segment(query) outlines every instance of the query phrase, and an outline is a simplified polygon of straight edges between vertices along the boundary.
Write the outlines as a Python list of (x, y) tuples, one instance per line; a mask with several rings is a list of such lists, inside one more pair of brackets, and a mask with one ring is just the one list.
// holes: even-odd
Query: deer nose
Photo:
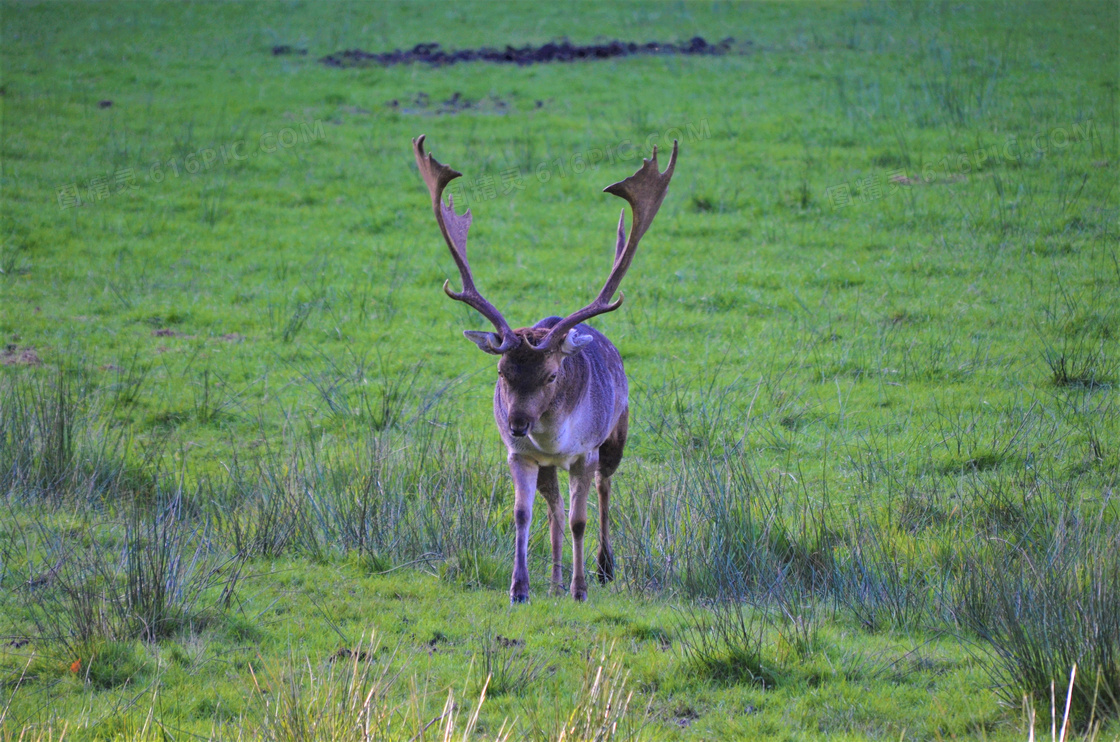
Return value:
[(516, 437), (523, 437), (527, 435), (531, 426), (531, 422), (523, 419), (511, 419), (509, 422), (509, 429), (511, 434)]

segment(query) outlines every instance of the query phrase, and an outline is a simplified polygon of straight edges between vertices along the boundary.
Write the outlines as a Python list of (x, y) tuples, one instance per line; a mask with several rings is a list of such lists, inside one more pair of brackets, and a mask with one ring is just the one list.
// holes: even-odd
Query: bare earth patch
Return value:
[(682, 44), (651, 42), (644, 44), (614, 40), (592, 45), (577, 45), (565, 40), (550, 42), (540, 46), (527, 45), (522, 47), (507, 46), (503, 49), (484, 47), (475, 49), (445, 50), (437, 43), (421, 43), (408, 50), (397, 49), (390, 52), (376, 53), (355, 49), (346, 50), (322, 57), (319, 61), (329, 67), (344, 68), (371, 66), (390, 66), (399, 64), (424, 63), (433, 66), (445, 66), (465, 62), (481, 61), (522, 66), (545, 63), (591, 61), (639, 55), (695, 55), (712, 56), (730, 53), (735, 42), (730, 36), (715, 44), (710, 43), (702, 37), (697, 36)]
[(42, 361), (33, 347), (28, 347), (20, 348), (14, 344), (8, 344), (0, 354), (0, 364), (8, 366), (16, 365), (37, 366), (42, 365)]
[[(465, 111), (503, 115), (509, 112), (509, 103), (502, 98), (492, 95), (482, 99), (469, 99), (457, 91), (448, 99), (441, 101), (432, 101), (427, 93), (421, 92), (416, 95), (411, 102), (403, 102), (398, 99), (393, 99), (386, 104), (389, 108), (405, 114), (420, 115), (440, 115), (453, 114)], [(544, 103), (537, 101), (537, 108), (541, 107)]]
[(170, 328), (160, 328), (152, 331), (152, 335), (156, 337), (167, 337), (188, 338), (186, 339), (194, 338), (194, 336), (183, 333)]

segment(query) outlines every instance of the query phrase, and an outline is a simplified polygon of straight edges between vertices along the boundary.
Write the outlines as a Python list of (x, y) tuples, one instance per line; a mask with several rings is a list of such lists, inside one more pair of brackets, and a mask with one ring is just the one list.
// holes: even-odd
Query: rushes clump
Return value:
[(545, 669), (541, 662), (528, 654), (525, 639), (504, 637), (495, 634), (489, 626), (481, 633), (478, 643), (479, 665), (486, 675), (483, 692), (488, 692), (492, 696), (498, 696), (524, 689), (532, 685)]
[(690, 606), (683, 609), (686, 627), (681, 640), (686, 655), (696, 671), (715, 681), (732, 684), (755, 684), (765, 687), (775, 687), (777, 678), (773, 668), (764, 657), (765, 634), (769, 621), (760, 609), (741, 600), (728, 597), (713, 603), (708, 607)]
[(1048, 704), (1054, 683), (1060, 687), (1075, 665), (1078, 669), (1069, 691), (1069, 717), (1077, 729), (1085, 730), (1096, 720), (1120, 716), (1120, 531), (1104, 519), (1095, 522), (1066, 513), (1056, 514), (1053, 529), (1038, 543), (1000, 543), (970, 557), (962, 573), (959, 618), (982, 642), (989, 661), (986, 667), (1008, 703), (1017, 704), (1026, 695), (1038, 706)]
[(80, 659), (84, 649), (102, 642), (118, 642), (138, 639), (147, 642), (157, 642), (192, 624), (202, 626), (217, 615), (220, 587), (226, 599), (237, 583), (238, 568), (229, 569), (223, 578), (218, 567), (228, 566), (213, 543), (205, 525), (183, 513), (183, 499), (178, 493), (159, 506), (132, 504), (122, 523), (90, 524), (84, 534), (44, 527), (25, 541), (26, 553), (20, 554), (10, 545), (0, 555), (10, 563), (25, 564), (28, 576), (22, 587), (22, 602), (35, 630), (35, 638)]
[(130, 459), (130, 439), (127, 431), (113, 426), (111, 421), (112, 405), (104, 405), (102, 392), (81, 370), (59, 369), (42, 374), (19, 372), (0, 376), (0, 494), (23, 501), (36, 500), (97, 503), (121, 497), (142, 497), (150, 495), (156, 484), (151, 472), (160, 454), (160, 446), (152, 446), (138, 462)]
[(1072, 289), (1057, 281), (1041, 314), (1041, 318), (1036, 327), (1036, 332), (1042, 344), (1042, 357), (1051, 374), (1051, 382), (1058, 387), (1080, 386), (1093, 388), (1114, 383), (1120, 364), (1115, 327), (1118, 317), (1114, 299), (1103, 286), (1095, 286), (1092, 290), (1082, 291)]

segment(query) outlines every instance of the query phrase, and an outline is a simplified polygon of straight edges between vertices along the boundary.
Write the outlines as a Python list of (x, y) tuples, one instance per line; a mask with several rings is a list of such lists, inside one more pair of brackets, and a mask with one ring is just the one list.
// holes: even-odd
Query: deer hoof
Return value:
[(529, 598), (528, 594), (511, 594), (511, 600), (510, 598), (511, 605), (518, 604), (524, 604), (529, 602)]
[(572, 595), (573, 599), (577, 602), (585, 602), (587, 598), (587, 590), (572, 590)]

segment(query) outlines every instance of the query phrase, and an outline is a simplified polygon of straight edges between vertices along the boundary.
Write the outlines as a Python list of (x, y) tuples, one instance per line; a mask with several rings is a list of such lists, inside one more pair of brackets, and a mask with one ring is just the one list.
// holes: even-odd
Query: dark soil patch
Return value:
[(432, 101), (427, 93), (420, 92), (410, 101), (403, 102), (398, 99), (393, 99), (386, 104), (389, 108), (404, 114), (421, 115), (441, 115), (454, 114), (467, 111), (503, 115), (509, 112), (509, 103), (505, 100), (496, 96), (490, 96), (486, 98), (477, 100), (464, 97), (460, 92), (456, 91), (450, 98), (442, 101)]
[(288, 45), (274, 45), (271, 51), (274, 56), (284, 56), (291, 55), (306, 56), (308, 52), (306, 49), (298, 49)]
[(33, 347), (25, 347), (21, 348), (14, 344), (8, 344), (0, 353), (0, 364), (10, 366), (15, 365), (38, 366), (42, 365), (42, 361)]
[(614, 40), (598, 44), (577, 45), (565, 40), (550, 42), (540, 46), (527, 45), (522, 47), (507, 46), (503, 49), (484, 47), (475, 49), (445, 50), (437, 43), (421, 43), (408, 50), (397, 49), (391, 52), (375, 53), (354, 49), (339, 52), (323, 57), (319, 61), (327, 66), (341, 68), (423, 63), (433, 66), (445, 66), (465, 62), (481, 61), (522, 66), (545, 63), (591, 61), (638, 55), (691, 55), (714, 56), (731, 52), (735, 42), (730, 36), (714, 45), (698, 36), (682, 44), (651, 42), (644, 44)]
[(192, 339), (195, 337), (170, 328), (160, 328), (152, 331), (152, 336), (159, 337), (174, 337)]

